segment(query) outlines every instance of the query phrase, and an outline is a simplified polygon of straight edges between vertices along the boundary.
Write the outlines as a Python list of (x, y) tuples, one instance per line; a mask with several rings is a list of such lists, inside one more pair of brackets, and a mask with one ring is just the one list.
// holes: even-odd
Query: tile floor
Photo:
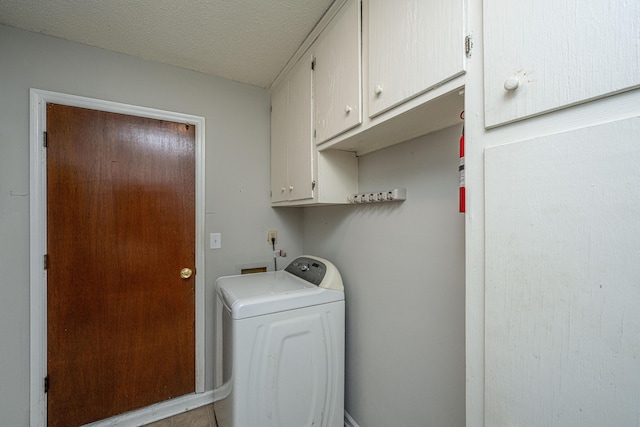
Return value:
[(213, 409), (213, 404), (211, 404), (180, 414), (146, 425), (145, 427), (217, 427)]

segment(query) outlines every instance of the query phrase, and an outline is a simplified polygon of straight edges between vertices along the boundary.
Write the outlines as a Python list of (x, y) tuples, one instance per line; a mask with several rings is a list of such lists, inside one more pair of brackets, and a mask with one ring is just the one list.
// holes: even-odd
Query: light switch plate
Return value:
[(210, 233), (210, 249), (217, 249), (221, 248), (221, 233)]

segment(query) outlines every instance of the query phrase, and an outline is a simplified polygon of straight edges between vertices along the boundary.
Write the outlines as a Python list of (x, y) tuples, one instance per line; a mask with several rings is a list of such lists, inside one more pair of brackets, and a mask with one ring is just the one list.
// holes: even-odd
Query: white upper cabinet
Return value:
[(365, 7), (368, 7), (368, 54), (368, 84), (366, 96), (368, 100), (368, 115), (373, 117), (395, 106), (421, 94), (463, 73), (465, 65), (464, 48), (464, 0), (364, 0)]
[(289, 140), (289, 125), (287, 116), (288, 112), (288, 96), (289, 88), (286, 83), (271, 93), (271, 202), (287, 201), (289, 197), (288, 186), (289, 188), (287, 165), (287, 147)]
[(272, 94), (271, 111), (271, 191), (272, 203), (284, 201), (294, 201), (314, 198), (314, 172), (313, 168), (314, 150), (312, 134), (312, 84), (311, 55), (305, 55), (296, 65), (287, 79)]
[(312, 92), (311, 58), (307, 55), (300, 62), (289, 81), (289, 123), (292, 133), (289, 144), (287, 158), (289, 181), (290, 200), (298, 200), (314, 198), (314, 174), (312, 161), (314, 149), (312, 135), (313, 131), (311, 98)]
[(316, 143), (320, 144), (337, 135), (360, 124), (362, 120), (361, 95), (361, 29), (360, 4), (359, 0), (348, 0), (323, 32), (315, 45), (315, 65), (314, 69), (315, 95), (315, 117)]
[(358, 186), (358, 162), (354, 152), (334, 151), (327, 153), (319, 153), (313, 141), (312, 88), (312, 50), (304, 54), (279, 85), (272, 91), (271, 112), (271, 206), (305, 206), (317, 204), (347, 204), (349, 195), (357, 192)]
[(460, 113), (464, 108), (465, 37), (464, 0), (337, 0), (309, 36), (294, 57), (278, 78), (272, 90), (272, 176), (271, 189), (273, 206), (300, 206), (347, 203), (347, 196), (358, 191), (357, 155), (361, 155), (460, 123)]
[(485, 127), (491, 127), (551, 111), (640, 86), (640, 2), (636, 0), (629, 1), (611, 0), (538, 0), (525, 3), (511, 0), (484, 0), (484, 45)]

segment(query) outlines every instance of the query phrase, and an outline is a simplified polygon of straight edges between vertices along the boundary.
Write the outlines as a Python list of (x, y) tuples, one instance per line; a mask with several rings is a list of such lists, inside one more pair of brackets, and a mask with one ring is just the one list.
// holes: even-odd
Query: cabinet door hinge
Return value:
[(316, 182), (314, 179), (311, 184), (312, 191), (313, 189), (314, 191), (316, 186)]
[(46, 270), (48, 269), (48, 254), (45, 254), (43, 257), (43, 269)]
[(49, 376), (47, 375), (44, 379), (44, 393), (48, 393), (50, 385)]
[(316, 63), (316, 59), (315, 56), (312, 60), (311, 65), (311, 69), (314, 70), (315, 70)]
[(45, 148), (49, 147), (48, 146), (47, 131), (43, 131), (43, 147)]
[(471, 51), (473, 47), (473, 42), (472, 37), (471, 35), (467, 35), (465, 38), (465, 53), (467, 57), (470, 57), (471, 55)]

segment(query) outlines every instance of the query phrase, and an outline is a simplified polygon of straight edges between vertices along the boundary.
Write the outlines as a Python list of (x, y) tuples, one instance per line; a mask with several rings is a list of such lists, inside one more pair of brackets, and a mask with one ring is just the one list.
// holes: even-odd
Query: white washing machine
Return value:
[(219, 427), (296, 427), (311, 426), (336, 427), (344, 425), (344, 290), (340, 273), (331, 262), (318, 257), (304, 256), (296, 259), (281, 271), (218, 278), (216, 285), (216, 292), (223, 305), (223, 379), (230, 392), (226, 398), (215, 403), (214, 407)]

